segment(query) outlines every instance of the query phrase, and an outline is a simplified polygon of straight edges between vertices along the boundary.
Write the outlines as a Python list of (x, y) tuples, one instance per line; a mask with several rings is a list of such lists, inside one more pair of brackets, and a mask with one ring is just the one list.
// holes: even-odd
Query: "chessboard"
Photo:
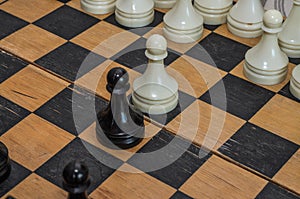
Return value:
[[(18, 199), (68, 198), (62, 186), (62, 171), (69, 162), (76, 159), (84, 162), (88, 166), (92, 182), (88, 190), (89, 198), (174, 198), (279, 199), (291, 199), (300, 198), (300, 102), (289, 93), (289, 81), (292, 69), (300, 63), (300, 59), (290, 59), (288, 76), (284, 82), (273, 86), (264, 86), (251, 83), (243, 74), (244, 53), (258, 42), (260, 38), (245, 39), (232, 35), (225, 24), (218, 26), (205, 26), (203, 36), (199, 41), (189, 44), (178, 44), (168, 40), (168, 56), (165, 61), (166, 70), (176, 79), (179, 85), (179, 105), (167, 115), (157, 116), (145, 116), (146, 134), (142, 142), (133, 148), (125, 150), (115, 150), (107, 148), (97, 141), (95, 133), (95, 113), (107, 106), (110, 95), (106, 90), (106, 74), (112, 67), (123, 67), (129, 72), (131, 85), (134, 79), (142, 74), (148, 61), (144, 54), (147, 38), (153, 34), (162, 34), (163, 17), (167, 10), (155, 9), (155, 20), (148, 27), (132, 29), (123, 27), (116, 22), (113, 14), (95, 15), (84, 12), (80, 7), (80, 0), (0, 0), (0, 140), (8, 147), (12, 169), (9, 177), (0, 186), (0, 197), (12, 196)], [(159, 156), (151, 156), (167, 146), (169, 150)], [(147, 168), (143, 166), (146, 161), (155, 166)], [(153, 167), (168, 162), (162, 167)]]

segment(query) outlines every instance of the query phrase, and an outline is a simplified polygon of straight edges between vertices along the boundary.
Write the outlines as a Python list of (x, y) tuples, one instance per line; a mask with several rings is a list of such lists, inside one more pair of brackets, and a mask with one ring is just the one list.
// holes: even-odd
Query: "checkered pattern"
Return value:
[[(239, 38), (228, 32), (226, 25), (216, 26), (205, 26), (203, 37), (195, 44), (177, 44), (168, 40), (168, 56), (165, 61), (166, 69), (179, 83), (179, 105), (167, 115), (160, 116), (146, 115), (146, 138), (137, 146), (127, 151), (118, 151), (107, 148), (96, 140), (94, 114), (106, 106), (110, 96), (105, 89), (107, 72), (112, 68), (117, 66), (125, 68), (129, 73), (131, 83), (144, 72), (148, 60), (144, 55), (146, 39), (154, 33), (162, 34), (163, 17), (166, 10), (156, 9), (154, 22), (147, 27), (140, 29), (129, 29), (121, 26), (115, 20), (114, 14), (96, 15), (85, 13), (80, 7), (80, 0), (25, 0), (0, 1), (0, 96), (0, 139), (9, 149), (12, 162), (12, 171), (10, 176), (0, 187), (0, 197), (10, 195), (19, 198), (66, 198), (67, 194), (62, 188), (62, 170), (70, 160), (79, 159), (85, 162), (90, 170), (92, 183), (88, 190), (90, 198), (265, 198), (300, 198), (299, 174), (300, 146), (300, 102), (289, 93), (288, 87), (292, 69), (300, 63), (299, 59), (290, 59), (288, 78), (280, 84), (273, 86), (262, 86), (250, 83), (242, 73), (245, 52), (256, 44), (260, 38), (250, 39)], [(194, 142), (176, 161), (164, 168), (155, 171), (147, 172), (147, 165), (158, 160), (139, 158), (138, 154), (145, 154), (158, 150), (172, 142), (176, 142), (171, 151), (175, 152), (189, 141)], [(73, 121), (74, 106), (82, 118), (80, 122)], [(166, 153), (163, 158), (168, 160), (173, 158), (173, 153)], [(210, 149), (210, 153), (203, 157), (198, 156), (206, 149)], [(222, 96), (218, 91), (224, 87), (227, 96)], [(88, 105), (93, 103), (96, 109), (91, 109)], [(74, 97), (79, 100), (71, 102)]]

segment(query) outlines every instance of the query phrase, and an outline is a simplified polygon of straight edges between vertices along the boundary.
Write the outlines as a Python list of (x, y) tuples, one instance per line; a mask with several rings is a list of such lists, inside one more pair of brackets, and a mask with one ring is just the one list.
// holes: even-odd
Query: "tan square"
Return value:
[(291, 141), (299, 145), (300, 143), (299, 129), (300, 119), (300, 104), (290, 99), (280, 95), (275, 95), (268, 103), (251, 118), (250, 122), (259, 126), (278, 135)]
[(300, 193), (300, 149), (290, 158), (290, 159), (280, 170), (273, 178), (275, 181), (285, 186), (298, 193)]
[(101, 14), (94, 14), (87, 12), (82, 9), (80, 4), (80, 0), (72, 0), (68, 2), (67, 5), (81, 11), (81, 12), (85, 12), (85, 13), (97, 18), (102, 20), (103, 19), (104, 19), (113, 13), (104, 14), (100, 15)]
[(210, 159), (195, 172), (180, 189), (182, 192), (186, 193), (194, 198), (217, 199), (225, 198), (236, 199), (253, 199), (264, 187), (267, 183), (267, 181), (241, 168), (218, 157), (213, 155)]
[[(203, 34), (203, 36), (198, 40), (194, 42), (190, 43), (176, 43), (170, 40), (167, 40), (168, 46), (170, 48), (178, 52), (183, 53), (187, 52), (190, 49), (197, 44), (207, 36), (211, 33), (211, 31), (206, 29), (204, 29)], [(143, 36), (144, 38), (148, 38), (152, 35), (154, 34), (158, 34), (163, 35), (163, 28), (164, 24), (163, 22), (161, 23)]]
[(188, 56), (184, 55), (178, 59), (170, 65), (167, 68), (168, 73), (175, 78), (179, 85), (179, 90), (183, 91), (197, 98), (203, 94), (216, 83), (224, 77), (227, 73), (223, 71)]
[(26, 2), (23, 1), (25, 0), (10, 0), (4, 4), (0, 6), (0, 8), (9, 13), (27, 21), (31, 23), (46, 15), (63, 5), (64, 4), (60, 2), (55, 0), (42, 0), (44, 1), (36, 0), (26, 0)]
[(63, 190), (55, 185), (51, 183), (39, 176), (33, 173), (23, 181), (15, 187), (5, 196), (2, 198), (5, 198), (10, 195), (16, 198), (29, 199), (48, 199), (63, 198), (67, 198), (68, 193)]
[(239, 118), (199, 100), (197, 100), (167, 125), (166, 129), (174, 133), (186, 138), (199, 145), (204, 146), (209, 149), (215, 151), (229, 139), (245, 122)]
[(139, 36), (127, 31), (122, 30), (122, 29), (103, 21), (90, 28), (71, 40), (71, 41), (88, 49), (99, 54), (109, 58), (117, 53), (139, 38)]
[(12, 34), (0, 41), (0, 47), (21, 57), (27, 60), (32, 62), (53, 50), (67, 41), (49, 32), (34, 25), (31, 24), (27, 26)]
[(69, 83), (36, 67), (32, 65), (29, 65), (7, 80), (0, 85), (0, 94), (8, 99), (29, 110), (33, 112), (47, 101), (69, 85)]
[(102, 184), (90, 195), (91, 199), (106, 198), (122, 199), (127, 198), (137, 198), (150, 199), (154, 199), (161, 198), (159, 199), (170, 198), (176, 191), (175, 189), (154, 178), (147, 174), (143, 173), (135, 168), (127, 164), (122, 165), (117, 172), (115, 172)]
[(127, 93), (129, 95), (132, 91), (132, 85), (134, 80), (141, 75), (141, 74), (120, 64), (117, 63), (110, 60), (107, 60), (99, 66), (94, 69), (76, 81), (75, 84), (86, 88), (91, 91), (96, 93), (105, 99), (108, 100), (110, 99), (110, 93), (106, 90), (106, 86), (107, 82), (106, 77), (109, 70), (115, 67), (121, 67), (125, 69), (128, 73), (130, 79), (129, 80), (131, 87)]
[(81, 133), (79, 137), (84, 140), (103, 150), (116, 157), (124, 161), (126, 161), (136, 152), (141, 148), (155, 135), (159, 132), (160, 128), (152, 124), (145, 121), (145, 136), (141, 143), (134, 147), (126, 150), (116, 150), (106, 147), (99, 142), (96, 137), (96, 130), (95, 132), (96, 127), (96, 123), (94, 123), (89, 127), (82, 133)]
[[(289, 63), (288, 66), (288, 73), (286, 79), (282, 82), (278, 84), (270, 86), (262, 85), (258, 85), (265, 88), (274, 92), (277, 92), (281, 90), (289, 81), (291, 77), (292, 71), (295, 66), (295, 64)], [(243, 61), (233, 69), (230, 73), (243, 79), (252, 82), (247, 78), (246, 78), (243, 71), (244, 63), (246, 61)]]
[(228, 30), (227, 25), (228, 24), (224, 24), (222, 25), (218, 28), (215, 30), (214, 31), (214, 32), (231, 39), (241, 43), (252, 47), (254, 46), (260, 41), (261, 37), (262, 36), (255, 38), (245, 38), (239, 37), (235, 35), (234, 35)]
[(33, 171), (39, 167), (72, 140), (74, 136), (58, 127), (35, 115), (31, 114), (26, 118), (16, 125), (6, 133), (0, 137), (0, 139), (10, 150), (10, 154), (11, 158), (27, 168)]

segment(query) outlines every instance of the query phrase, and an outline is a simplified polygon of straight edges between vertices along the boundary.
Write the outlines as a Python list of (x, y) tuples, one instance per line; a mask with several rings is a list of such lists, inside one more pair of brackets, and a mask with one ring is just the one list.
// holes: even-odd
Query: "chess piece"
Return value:
[(153, 7), (158, 8), (166, 9), (171, 8), (176, 4), (176, 0), (154, 0), (155, 6)]
[(300, 65), (298, 65), (293, 69), (292, 76), (290, 82), (290, 91), (292, 94), (293, 95), (300, 100)]
[(177, 0), (175, 6), (169, 11), (165, 15), (163, 19), (164, 23), (163, 32), (165, 37), (170, 40), (179, 43), (190, 43), (195, 41), (201, 38), (203, 31), (203, 18), (200, 14), (196, 12), (190, 0)]
[(262, 0), (239, 0), (230, 10), (227, 16), (227, 26), (230, 32), (240, 37), (249, 38), (254, 38), (260, 36), (263, 32), (261, 29), (263, 23), (262, 22), (264, 11), (261, 1)]
[(226, 21), (227, 15), (233, 4), (233, 0), (195, 0), (194, 2), (194, 6), (196, 10), (197, 11), (203, 16), (204, 20), (204, 24), (213, 25), (218, 25), (226, 23)]
[(0, 183), (1, 183), (8, 178), (9, 175), (11, 170), (10, 160), (8, 150), (6, 146), (1, 142), (0, 143)]
[(178, 85), (174, 78), (171, 77), (166, 71), (164, 67), (164, 60), (167, 56), (167, 42), (165, 38), (157, 34), (153, 34), (147, 41), (146, 45), (147, 49), (145, 53), (149, 60), (147, 68), (144, 74), (140, 77), (136, 79), (133, 84), (133, 91), (132, 99), (133, 103), (137, 108), (143, 112), (150, 114), (163, 114), (171, 111), (177, 106), (178, 102)]
[(64, 168), (63, 173), (63, 188), (69, 193), (68, 198), (69, 199), (88, 199), (87, 192), (88, 187), (90, 186), (91, 182), (88, 169), (84, 164), (78, 161), (72, 161)]
[(294, 0), (294, 4), (289, 16), (286, 20), (283, 25), (283, 31), (279, 33), (279, 44), (281, 48), (288, 56), (288, 57), (295, 58), (300, 58), (300, 21), (299, 23), (300, 17), (300, 0)]
[(116, 0), (81, 0), (81, 8), (86, 11), (95, 14), (106, 14), (114, 11), (115, 9), (115, 4)]
[(107, 76), (107, 81), (108, 83), (106, 87), (111, 94), (111, 98), (108, 106), (103, 110), (98, 113), (98, 117), (99, 125), (97, 129), (97, 136), (100, 142), (112, 148), (116, 148), (115, 146), (124, 149), (132, 147), (138, 144), (142, 139), (144, 135), (144, 119), (142, 113), (138, 112), (135, 108), (130, 105), (127, 99), (126, 93), (129, 89), (129, 78), (127, 72), (122, 68), (118, 67), (110, 70)]
[(287, 66), (289, 61), (287, 55), (283, 52), (281, 50), (278, 44), (277, 34), (282, 30), (281, 26), (282, 24), (283, 18), (280, 12), (276, 10), (268, 10), (264, 15), (263, 20), (263, 24), (262, 28), (264, 32), (263, 36), (260, 42), (254, 47), (247, 52), (245, 57), (244, 72), (245, 76), (250, 80), (256, 83), (266, 85), (272, 85), (277, 84), (283, 81), (286, 77), (288, 68)]
[(132, 27), (132, 28), (145, 26), (151, 23), (154, 19), (154, 4), (153, 0), (142, 0), (144, 1), (138, 0), (117, 0), (116, 4), (115, 17), (116, 21), (120, 24), (126, 27)]

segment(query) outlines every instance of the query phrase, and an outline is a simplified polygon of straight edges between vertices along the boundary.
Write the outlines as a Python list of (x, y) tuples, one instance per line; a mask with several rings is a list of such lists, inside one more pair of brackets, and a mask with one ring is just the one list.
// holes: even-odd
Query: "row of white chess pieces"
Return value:
[[(166, 38), (174, 42), (181, 43), (188, 43), (197, 41), (201, 38), (203, 31), (203, 24), (216, 25), (227, 23), (228, 30), (235, 35), (245, 38), (254, 38), (263, 35), (260, 43), (248, 51), (245, 56), (244, 73), (247, 78), (256, 83), (266, 85), (273, 85), (284, 81), (287, 75), (289, 62), (288, 57), (293, 58), (300, 58), (300, 0), (294, 0), (294, 5), (288, 17), (282, 26), (283, 18), (280, 12), (275, 10), (269, 10), (266, 13), (260, 0), (239, 0), (233, 7), (233, 0), (194, 0), (194, 6), (191, 0), (90, 0), (81, 0), (81, 5), (83, 9), (94, 14), (103, 14), (115, 12), (116, 21), (123, 26), (135, 28), (149, 25), (154, 19), (154, 8), (170, 8), (163, 18), (164, 24), (163, 33)], [(300, 99), (300, 64), (293, 70), (290, 86), (291, 93)]]

